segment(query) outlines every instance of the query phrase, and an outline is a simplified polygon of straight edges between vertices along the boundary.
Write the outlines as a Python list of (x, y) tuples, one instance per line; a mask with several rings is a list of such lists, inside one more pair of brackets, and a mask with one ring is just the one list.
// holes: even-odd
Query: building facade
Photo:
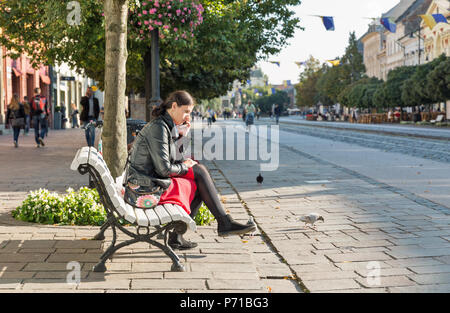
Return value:
[(377, 21), (371, 24), (367, 33), (361, 39), (364, 45), (364, 63), (366, 67), (366, 72), (369, 77), (376, 77), (380, 79), (386, 80), (388, 74), (391, 70), (401, 66), (409, 66), (421, 64), (427, 61), (425, 55), (425, 46), (423, 34), (423, 30), (420, 25), (422, 20), (419, 15), (426, 13), (433, 0), (402, 0), (400, 3), (381, 16), (388, 17), (396, 23), (396, 30), (394, 33), (387, 30)]
[(3, 69), (2, 78), (2, 85), (0, 86), (2, 90), (2, 94), (0, 99), (1, 103), (0, 107), (1, 123), (4, 123), (7, 107), (11, 100), (13, 95), (18, 94), (20, 101), (23, 101), (26, 95), (30, 101), (34, 94), (34, 89), (38, 87), (41, 89), (41, 94), (50, 99), (50, 90), (51, 80), (48, 66), (40, 65), (38, 69), (33, 68), (31, 65), (31, 61), (24, 53), (18, 59), (11, 59), (8, 55), (6, 48), (0, 47), (2, 51), (1, 53), (4, 57), (0, 60)]
[[(436, 24), (431, 30), (423, 21), (420, 26), (423, 30), (423, 34), (425, 50), (425, 57), (426, 61), (431, 61), (443, 54), (450, 57), (450, 24), (440, 23)], [(443, 14), (449, 21), (450, 15), (450, 1), (446, 0), (433, 0), (426, 13), (427, 14)]]

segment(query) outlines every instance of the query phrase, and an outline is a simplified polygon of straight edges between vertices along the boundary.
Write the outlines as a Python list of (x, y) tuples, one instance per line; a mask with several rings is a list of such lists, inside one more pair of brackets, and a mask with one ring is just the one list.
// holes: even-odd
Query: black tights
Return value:
[(218, 197), (216, 189), (208, 171), (204, 165), (200, 164), (193, 165), (193, 170), (197, 187), (197, 189), (194, 198), (190, 204), (191, 212), (190, 217), (194, 218), (198, 212), (202, 202), (204, 202), (210, 211), (218, 221), (222, 220), (226, 215), (222, 205)]

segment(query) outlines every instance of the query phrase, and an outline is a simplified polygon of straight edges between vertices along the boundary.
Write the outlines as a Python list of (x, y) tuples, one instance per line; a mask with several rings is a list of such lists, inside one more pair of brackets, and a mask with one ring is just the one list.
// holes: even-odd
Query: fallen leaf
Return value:
[(272, 292), (272, 288), (268, 286), (267, 285), (268, 292), (271, 293)]
[(418, 175), (422, 174), (420, 173), (422, 172), (417, 172)]
[(88, 238), (81, 238), (81, 240), (88, 240)]
[(280, 209), (280, 207), (275, 207), (275, 209)]
[(244, 243), (247, 243), (249, 241), (245, 240), (240, 240)]

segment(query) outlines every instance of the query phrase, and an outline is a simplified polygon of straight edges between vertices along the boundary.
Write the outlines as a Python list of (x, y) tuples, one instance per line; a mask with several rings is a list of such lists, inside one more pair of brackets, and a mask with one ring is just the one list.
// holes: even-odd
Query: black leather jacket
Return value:
[(180, 138), (173, 121), (169, 114), (167, 112), (156, 118), (145, 126), (138, 134), (133, 144), (127, 168), (127, 177), (126, 181), (132, 184), (147, 187), (159, 186), (166, 190), (170, 185), (172, 176), (180, 176), (185, 175), (188, 171), (187, 165), (183, 164), (184, 158), (177, 153), (177, 147), (175, 141)]

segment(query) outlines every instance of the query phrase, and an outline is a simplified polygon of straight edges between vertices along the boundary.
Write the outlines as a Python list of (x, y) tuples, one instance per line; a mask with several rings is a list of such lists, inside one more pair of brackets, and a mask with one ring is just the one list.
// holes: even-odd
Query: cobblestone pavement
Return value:
[[(259, 171), (259, 163), (254, 161), (214, 161), (236, 191), (257, 223), (264, 238), (269, 241), (287, 266), (310, 292), (450, 292), (450, 224), (449, 207), (440, 205), (402, 189), (393, 187), (303, 151), (300, 143), (295, 146), (285, 145), (280, 138), (280, 166), (275, 172), (263, 172), (264, 183), (259, 187), (255, 179)], [(318, 223), (317, 230), (307, 229), (297, 219), (301, 214), (316, 212), (324, 215), (325, 223)], [(274, 265), (274, 272), (279, 267)]]
[[(36, 149), (31, 137), (21, 138), (19, 149), (13, 149), (11, 137), (0, 136), (0, 158), (2, 172), (16, 178), (1, 182), (0, 189), (0, 291), (7, 292), (253, 292), (261, 293), (274, 292), (450, 292), (450, 232), (448, 208), (401, 189), (380, 182), (306, 152), (299, 147), (280, 144), (280, 164), (275, 172), (263, 172), (264, 184), (258, 185), (255, 180), (260, 166), (256, 161), (203, 161), (209, 168), (225, 208), (237, 220), (246, 221), (249, 215), (253, 216), (260, 230), (253, 236), (221, 238), (216, 235), (216, 225), (199, 227), (198, 233), (188, 233), (188, 239), (198, 242), (199, 247), (179, 254), (188, 271), (181, 273), (170, 272), (171, 261), (157, 249), (151, 248), (146, 244), (136, 244), (120, 250), (107, 264), (108, 272), (94, 274), (91, 269), (111, 238), (111, 234), (102, 242), (89, 240), (97, 231), (98, 227), (79, 227), (40, 225), (16, 221), (10, 215), (11, 210), (20, 203), (28, 190), (43, 186), (61, 192), (68, 186), (78, 186), (86, 183), (86, 178), (68, 169), (77, 148), (84, 144), (84, 136), (77, 130), (51, 131), (45, 149)], [(302, 213), (317, 212), (324, 216), (325, 223), (319, 223), (316, 230), (306, 228), (297, 219)], [(77, 261), (81, 266), (81, 284), (67, 284), (66, 279), (71, 270), (66, 268), (70, 261)], [(220, 122), (213, 127), (224, 125)]]
[(344, 130), (333, 128), (323, 128), (311, 126), (299, 125), (298, 126), (282, 124), (281, 129), (290, 132), (345, 142), (371, 148), (379, 149), (388, 152), (395, 152), (438, 161), (443, 162), (450, 163), (450, 142), (446, 140), (428, 139), (387, 135), (366, 133), (353, 130)]
[[(400, 135), (418, 137), (433, 139), (433, 138), (450, 140), (450, 128), (448, 127), (427, 126), (421, 125), (412, 125), (395, 123), (373, 124), (352, 123), (346, 122), (320, 121), (308, 121), (298, 116), (291, 116), (287, 117), (281, 117), (280, 120), (281, 123), (328, 128), (343, 129), (377, 133), (388, 133), (394, 135)], [(261, 118), (261, 121), (270, 121), (270, 118)]]
[[(113, 233), (107, 232), (104, 242), (88, 240), (98, 232), (98, 227), (40, 225), (17, 221), (11, 217), (11, 211), (21, 203), (28, 191), (43, 188), (62, 193), (69, 187), (77, 188), (87, 184), (87, 178), (68, 169), (77, 149), (85, 144), (84, 133), (80, 130), (67, 129), (59, 131), (50, 131), (45, 148), (36, 148), (33, 136), (20, 137), (18, 149), (13, 147), (11, 136), (0, 136), (0, 170), (5, 178), (0, 183), (0, 292), (48, 292), (52, 293), (71, 292), (150, 292), (203, 293), (230, 292), (263, 293), (273, 292), (300, 293), (302, 289), (288, 268), (266, 242), (259, 236), (232, 237), (224, 238), (217, 236), (215, 221), (211, 226), (201, 226), (196, 233), (187, 233), (187, 238), (199, 243), (198, 248), (177, 253), (188, 270), (182, 273), (170, 272), (171, 262), (160, 250), (141, 243), (120, 249), (107, 264), (108, 271), (104, 273), (95, 273), (91, 270), (109, 244)], [(236, 194), (211, 162), (205, 162), (222, 194), (221, 198), (227, 211), (238, 221), (244, 222), (248, 221), (248, 213)], [(77, 284), (67, 284), (67, 278), (73, 278), (73, 271), (79, 263), (81, 281)], [(118, 242), (126, 240), (125, 236), (119, 234)], [(275, 266), (279, 268), (276, 274), (271, 268)]]

